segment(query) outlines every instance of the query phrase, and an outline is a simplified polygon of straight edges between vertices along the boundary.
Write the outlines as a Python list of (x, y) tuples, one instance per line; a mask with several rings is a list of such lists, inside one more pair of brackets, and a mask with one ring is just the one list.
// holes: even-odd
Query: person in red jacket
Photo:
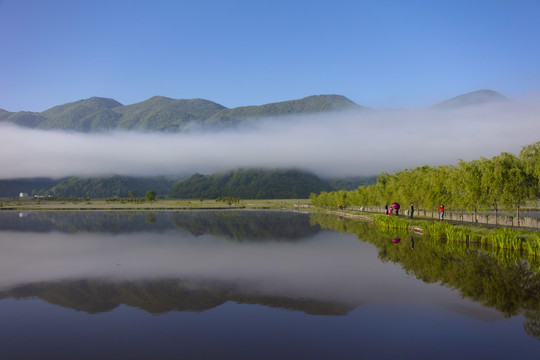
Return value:
[(440, 221), (442, 221), (444, 217), (444, 205), (441, 204), (438, 208), (440, 212), (439, 219), (440, 217)]

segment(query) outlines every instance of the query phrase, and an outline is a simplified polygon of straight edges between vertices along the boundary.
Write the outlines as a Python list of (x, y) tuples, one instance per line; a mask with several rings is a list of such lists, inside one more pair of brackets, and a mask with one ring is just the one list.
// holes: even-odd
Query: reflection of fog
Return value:
[(80, 279), (104, 279), (115, 282), (168, 279), (189, 279), (195, 289), (198, 283), (226, 283), (245, 293), (348, 304), (355, 306), (365, 303), (397, 303), (411, 302), (456, 308), (462, 306), (461, 312), (484, 314), (491, 312), (461, 299), (457, 293), (436, 284), (426, 284), (406, 275), (398, 265), (379, 262), (375, 247), (367, 243), (363, 243), (351, 235), (340, 234), (332, 231), (321, 231), (315, 236), (302, 242), (281, 242), (247, 243), (223, 241), (210, 235), (196, 236), (174, 231), (164, 233), (102, 234), (30, 233), (0, 232), (0, 289), (7, 290), (19, 285), (39, 282), (72, 281)]

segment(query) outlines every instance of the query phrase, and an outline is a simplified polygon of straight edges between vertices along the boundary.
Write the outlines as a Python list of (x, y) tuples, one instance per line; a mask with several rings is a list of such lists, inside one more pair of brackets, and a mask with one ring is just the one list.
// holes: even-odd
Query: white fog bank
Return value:
[(118, 132), (85, 134), (72, 132), (35, 130), (4, 124), (0, 128), (0, 143), (3, 149), (0, 155), (0, 178), (124, 175), (140, 176), (201, 173), (208, 174), (220, 170), (242, 167), (297, 168), (325, 176), (370, 175), (424, 165), (455, 164), (458, 159), (470, 160), (482, 157), (491, 157), (503, 152), (518, 153), (522, 147), (540, 140), (540, 101), (514, 102), (485, 106), (456, 110), (395, 110), (333, 113), (265, 119), (239, 129), (217, 132), (163, 133)]

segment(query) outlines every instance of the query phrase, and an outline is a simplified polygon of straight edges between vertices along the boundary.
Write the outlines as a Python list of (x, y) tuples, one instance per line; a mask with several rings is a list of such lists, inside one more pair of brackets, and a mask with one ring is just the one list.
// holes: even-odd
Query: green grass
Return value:
[(540, 233), (536, 232), (529, 234), (529, 236), (525, 238), (525, 240), (523, 244), (523, 249), (527, 251), (530, 257), (531, 256), (540, 256)]
[(383, 215), (379, 215), (375, 217), (375, 222), (377, 226), (382, 227), (394, 229), (405, 230), (407, 230), (410, 223), (406, 220), (395, 216)]
[(455, 242), (468, 242), (470, 239), (472, 232), (471, 228), (468, 226), (450, 226), (450, 227), (446, 229), (446, 237), (448, 241)]
[(47, 200), (38, 202), (31, 199), (13, 200), (6, 199), (2, 204), (2, 208), (6, 210), (142, 210), (146, 209), (159, 210), (220, 209), (232, 209), (236, 208), (257, 209), (294, 209), (296, 205), (306, 205), (310, 204), (309, 199), (273, 199), (253, 200), (245, 199), (230, 206), (226, 203), (210, 200), (161, 199), (151, 202), (146, 201), (139, 203), (124, 201), (109, 202), (104, 199), (99, 199), (85, 200), (73, 202), (59, 201), (51, 201)]
[(490, 235), (486, 237), (488, 244), (496, 248), (505, 249), (520, 250), (522, 242), (520, 234), (517, 230), (511, 228), (503, 227), (494, 230)]

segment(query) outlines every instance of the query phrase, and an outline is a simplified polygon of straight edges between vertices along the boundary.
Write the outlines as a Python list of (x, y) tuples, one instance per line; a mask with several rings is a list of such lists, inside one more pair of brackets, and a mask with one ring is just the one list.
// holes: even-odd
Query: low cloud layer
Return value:
[(86, 134), (71, 132), (35, 130), (4, 124), (0, 127), (0, 142), (4, 150), (0, 153), (0, 178), (84, 176), (125, 175), (141, 176), (202, 173), (207, 174), (222, 170), (241, 167), (296, 168), (307, 170), (323, 176), (369, 175), (424, 165), (454, 164), (459, 159), (469, 160), (497, 155), (502, 152), (518, 153), (523, 146), (540, 140), (540, 101), (514, 102), (455, 110), (389, 110), (358, 113), (350, 112), (276, 118), (257, 122), (239, 129), (216, 132), (197, 132), (173, 134), (157, 133), (115, 132), (100, 134)]

